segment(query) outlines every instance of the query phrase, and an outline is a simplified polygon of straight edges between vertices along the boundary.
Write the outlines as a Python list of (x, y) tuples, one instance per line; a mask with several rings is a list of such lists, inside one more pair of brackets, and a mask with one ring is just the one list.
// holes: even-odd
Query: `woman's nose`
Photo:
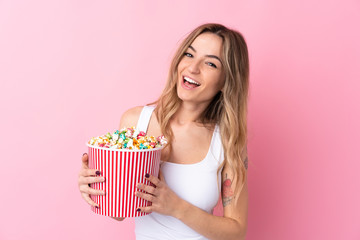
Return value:
[(196, 74), (196, 73), (200, 73), (200, 61), (194, 61), (196, 60), (192, 61), (188, 67), (188, 69), (191, 73)]

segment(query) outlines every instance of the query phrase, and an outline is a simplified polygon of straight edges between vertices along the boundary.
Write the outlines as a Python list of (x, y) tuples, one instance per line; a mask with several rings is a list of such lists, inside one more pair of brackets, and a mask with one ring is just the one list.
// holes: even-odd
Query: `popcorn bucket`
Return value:
[(99, 205), (99, 209), (91, 206), (92, 211), (98, 214), (106, 216), (127, 218), (130, 217), (136, 217), (148, 214), (135, 211), (139, 207), (151, 206), (151, 202), (142, 199), (135, 196), (136, 184), (139, 183), (150, 185), (150, 182), (145, 178), (145, 174), (148, 173), (154, 176), (158, 176), (160, 163), (161, 148), (136, 150), (122, 149), (115, 149), (98, 147), (87, 144), (88, 148), (89, 164), (89, 169), (97, 169), (101, 172), (101, 176), (105, 177), (105, 182), (91, 184), (92, 188), (105, 191), (105, 195), (91, 195), (91, 199)]

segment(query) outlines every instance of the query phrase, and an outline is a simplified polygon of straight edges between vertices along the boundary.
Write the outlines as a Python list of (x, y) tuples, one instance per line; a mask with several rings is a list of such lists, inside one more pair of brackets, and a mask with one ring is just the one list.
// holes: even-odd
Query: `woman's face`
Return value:
[(203, 103), (209, 104), (213, 98), (224, 86), (224, 76), (222, 48), (222, 38), (215, 34), (207, 32), (201, 34), (196, 38), (185, 52), (183, 57), (178, 64), (178, 78), (177, 91), (178, 97), (184, 101), (193, 102), (198, 104)]

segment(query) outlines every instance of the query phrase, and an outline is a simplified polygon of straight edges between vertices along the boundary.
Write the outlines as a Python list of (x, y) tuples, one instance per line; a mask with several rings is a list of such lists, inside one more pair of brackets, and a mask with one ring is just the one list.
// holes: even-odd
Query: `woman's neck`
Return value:
[(186, 125), (195, 124), (199, 123), (200, 118), (207, 106), (207, 104), (194, 104), (190, 103), (182, 102), (177, 112), (174, 114), (173, 119), (174, 123), (178, 125)]

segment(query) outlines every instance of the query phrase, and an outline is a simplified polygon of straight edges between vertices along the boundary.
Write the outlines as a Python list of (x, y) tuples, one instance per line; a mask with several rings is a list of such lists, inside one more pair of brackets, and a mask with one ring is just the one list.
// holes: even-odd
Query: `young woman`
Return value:
[[(140, 185), (136, 187), (146, 192), (136, 192), (137, 197), (151, 201), (153, 206), (137, 209), (151, 214), (135, 219), (137, 239), (244, 239), (247, 227), (248, 192), (247, 185), (247, 104), (249, 81), (249, 65), (247, 45), (241, 34), (220, 24), (204, 24), (193, 30), (181, 44), (172, 61), (165, 89), (153, 106), (135, 107), (125, 112), (120, 122), (120, 128), (134, 126), (141, 123), (148, 135), (157, 136), (164, 134), (168, 141), (167, 145), (162, 151), (162, 161), (159, 178), (146, 174), (146, 177), (154, 186)], [(104, 181), (97, 169), (88, 169), (88, 157), (86, 153), (82, 157), (83, 163), (78, 182), (82, 197), (91, 205), (96, 206), (89, 195), (102, 195), (102, 191), (90, 188), (87, 184)], [(212, 211), (218, 200), (221, 191), (224, 213), (222, 217), (212, 215)]]

